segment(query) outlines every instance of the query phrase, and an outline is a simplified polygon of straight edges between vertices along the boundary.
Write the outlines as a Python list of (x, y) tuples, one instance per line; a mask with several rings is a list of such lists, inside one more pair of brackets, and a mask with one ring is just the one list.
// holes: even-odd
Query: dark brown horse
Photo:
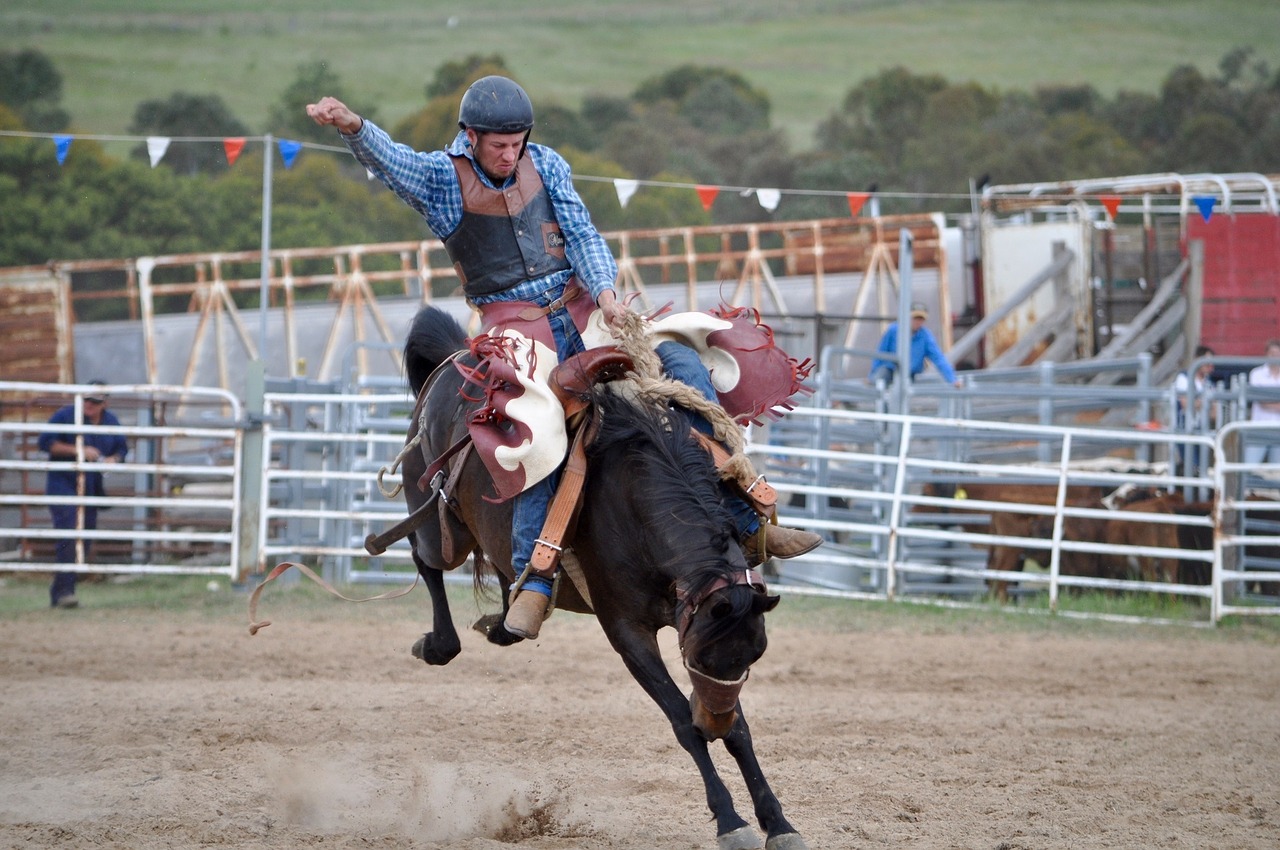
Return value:
[[(744, 560), (718, 478), (706, 451), (691, 436), (686, 414), (668, 406), (641, 402), (604, 385), (591, 390), (598, 430), (589, 446), (583, 501), (569, 545), (585, 579), (586, 594), (562, 577), (556, 607), (595, 614), (610, 642), (636, 680), (668, 717), (678, 740), (698, 766), (723, 850), (761, 847), (758, 836), (734, 808), (731, 795), (712, 764), (707, 742), (720, 737), (740, 768), (770, 850), (798, 850), (806, 845), (787, 820), (757, 761), (738, 693), (751, 665), (765, 652), (765, 614), (778, 604)], [(493, 502), (493, 485), (475, 452), (455, 454), (460, 472), (436, 477), (450, 483), (443, 495), (415, 484), (431, 462), (457, 443), (478, 403), (466, 397), (463, 377), (452, 361), (465, 344), (463, 329), (452, 317), (435, 308), (424, 308), (415, 319), (405, 344), (405, 365), (411, 385), (425, 411), (420, 452), (409, 452), (402, 472), (411, 513), (434, 498), (446, 504), (412, 532), (413, 557), (433, 601), (433, 628), (414, 645), (414, 654), (430, 665), (445, 665), (461, 651), (442, 576), (472, 556), (478, 572), (496, 573), (504, 601), (513, 576), (510, 567), (511, 506)], [(686, 697), (662, 661), (656, 633), (678, 623), (683, 661), (694, 684), (694, 697)], [(503, 629), (500, 618), (490, 618), (489, 641), (504, 646), (521, 640)], [(407, 436), (413, 441), (419, 427), (416, 420)], [(468, 352), (457, 359), (474, 364)]]

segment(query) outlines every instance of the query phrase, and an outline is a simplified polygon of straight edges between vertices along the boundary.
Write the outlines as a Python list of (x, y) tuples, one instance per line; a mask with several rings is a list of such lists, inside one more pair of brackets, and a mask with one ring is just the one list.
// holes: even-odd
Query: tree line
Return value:
[[(1002, 90), (895, 67), (852, 84), (843, 100), (819, 121), (810, 150), (792, 151), (786, 133), (771, 124), (769, 98), (732, 69), (684, 65), (642, 81), (628, 97), (590, 95), (575, 109), (532, 91), (537, 120), (533, 140), (557, 147), (579, 175), (760, 188), (886, 193), (881, 212), (963, 211), (971, 180), (1011, 183), (1076, 179), (1156, 172), (1280, 172), (1280, 75), (1243, 47), (1224, 56), (1212, 75), (1185, 64), (1171, 68), (1156, 93), (1122, 91), (1108, 98), (1087, 84)], [(77, 140), (61, 166), (48, 139), (2, 137), (0, 152), (0, 266), (39, 264), (54, 259), (117, 257), (203, 251), (251, 250), (259, 245), (262, 148), (248, 148), (232, 168), (219, 144), (174, 144), (154, 170), (143, 145), (121, 160), (90, 141)], [(290, 170), (276, 169), (273, 184), (273, 247), (297, 247), (417, 239), (426, 234), (422, 221), (342, 154), (306, 152)], [(754, 200), (723, 192), (710, 212), (687, 190), (643, 190), (622, 209), (610, 182), (580, 182), (579, 189), (602, 230), (848, 215), (844, 197), (791, 194), (771, 213)], [(63, 132), (75, 121), (62, 105), (62, 78), (52, 60), (37, 50), (0, 53), (0, 129)], [(425, 151), (446, 145), (457, 131), (457, 102), (468, 83), (490, 72), (512, 75), (501, 55), (477, 56), (442, 64), (424, 84), (422, 108), (386, 127), (393, 137)], [(128, 132), (138, 135), (231, 137), (255, 134), (216, 95), (174, 91), (168, 98), (138, 103)], [(333, 94), (381, 125), (376, 105), (362, 103), (330, 65), (320, 62), (302, 65), (271, 110), (265, 130), (278, 137), (336, 145), (336, 134), (307, 120), (303, 106), (323, 94)]]

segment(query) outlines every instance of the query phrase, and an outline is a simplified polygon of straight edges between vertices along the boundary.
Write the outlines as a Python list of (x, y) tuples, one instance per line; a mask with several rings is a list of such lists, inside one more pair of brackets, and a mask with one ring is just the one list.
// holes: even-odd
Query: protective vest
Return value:
[(546, 189), (535, 167), (527, 156), (520, 159), (511, 185), (505, 189), (491, 189), (483, 183), (466, 156), (451, 156), (459, 181), (463, 203), (463, 214), (459, 225), (442, 241), (468, 296), (484, 296), (501, 292), (529, 280), (571, 268), (565, 254), (565, 240)]

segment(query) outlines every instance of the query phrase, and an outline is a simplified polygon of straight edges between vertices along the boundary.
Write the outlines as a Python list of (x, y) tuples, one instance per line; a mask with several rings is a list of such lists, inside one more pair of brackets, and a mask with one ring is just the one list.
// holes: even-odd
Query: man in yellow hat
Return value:
[[(930, 331), (925, 325), (928, 318), (928, 311), (924, 303), (916, 302), (911, 305), (910, 374), (912, 380), (924, 370), (926, 361), (930, 361), (947, 382), (957, 387), (961, 386), (961, 381)], [(878, 352), (895, 356), (897, 349), (898, 326), (896, 322), (889, 325), (878, 345)], [(882, 376), (887, 383), (891, 381), (897, 364), (891, 360), (875, 359), (872, 364), (870, 377), (873, 382)]]

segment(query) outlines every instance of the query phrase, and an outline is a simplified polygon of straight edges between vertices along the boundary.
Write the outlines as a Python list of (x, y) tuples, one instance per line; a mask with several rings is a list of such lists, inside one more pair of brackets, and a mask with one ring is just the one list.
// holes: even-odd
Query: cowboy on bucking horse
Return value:
[[(460, 132), (446, 149), (424, 153), (393, 141), (387, 133), (331, 96), (307, 106), (307, 114), (319, 124), (336, 126), (344, 143), (367, 170), (425, 218), (453, 262), (469, 304), (479, 311), (486, 329), (481, 336), (503, 349), (528, 397), (541, 396), (536, 388), (555, 364), (594, 346), (610, 344), (609, 330), (621, 327), (629, 309), (615, 294), (616, 263), (573, 185), (568, 163), (550, 147), (528, 142), (535, 114), (524, 88), (502, 76), (487, 76), (473, 83), (462, 97), (459, 112)], [(517, 444), (500, 445), (484, 457), (500, 496), (513, 498), (512, 557), (517, 580), (504, 625), (508, 631), (525, 638), (536, 638), (549, 607), (556, 566), (534, 568), (534, 553), (559, 481), (567, 443), (563, 426), (532, 412)], [(718, 402), (717, 383), (693, 346), (706, 352), (716, 344), (706, 341), (731, 323), (705, 314), (681, 314), (700, 317), (691, 324), (674, 321), (654, 330), (650, 337), (667, 377), (694, 388), (711, 402)], [(729, 500), (749, 563), (766, 557), (791, 558), (812, 550), (823, 541), (819, 535), (766, 522), (761, 542), (761, 513), (744, 498)], [(716, 379), (728, 376), (733, 387), (742, 376), (720, 350)], [(782, 401), (795, 390), (790, 386), (779, 392)]]

